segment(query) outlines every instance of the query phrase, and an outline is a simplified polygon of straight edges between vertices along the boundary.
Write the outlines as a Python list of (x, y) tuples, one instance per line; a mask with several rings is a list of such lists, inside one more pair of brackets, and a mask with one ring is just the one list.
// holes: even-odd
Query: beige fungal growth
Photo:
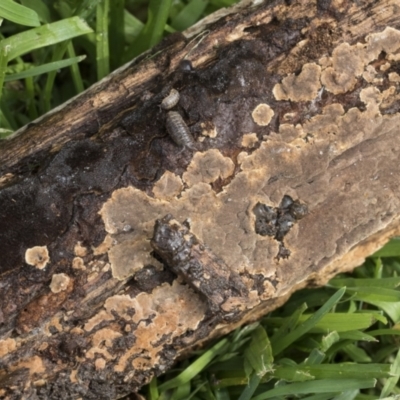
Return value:
[(85, 270), (86, 268), (84, 264), (84, 262), (82, 258), (80, 257), (75, 257), (72, 262), (72, 268), (78, 270)]
[(161, 264), (153, 257), (150, 254), (152, 250), (148, 241), (127, 240), (112, 247), (108, 254), (113, 277), (118, 279), (123, 280), (132, 275), (147, 265), (160, 266)]
[(400, 76), (399, 74), (395, 72), (392, 72), (388, 74), (389, 81), (393, 82), (398, 83), (400, 82)]
[[(111, 236), (107, 234), (103, 241), (100, 245), (94, 248), (92, 248), (93, 252), (94, 255), (98, 255), (105, 254), (111, 247), (113, 243), (113, 240)], [(124, 228), (125, 232), (127, 230), (130, 230), (130, 226), (128, 229), (126, 225)]]
[(356, 78), (362, 74), (364, 69), (364, 64), (362, 61), (361, 50), (360, 46), (351, 46), (347, 43), (342, 43), (333, 51), (332, 58), (332, 67), (328, 67), (322, 72), (321, 81), (327, 90), (335, 94), (344, 93), (354, 88), (356, 82)]
[(87, 255), (87, 248), (84, 246), (83, 246), (81, 242), (79, 242), (75, 245), (74, 250), (74, 254), (78, 257), (83, 257)]
[(212, 128), (208, 127), (205, 123), (202, 123), (201, 126), (202, 130), (203, 129), (201, 133), (202, 135), (208, 137), (213, 138), (217, 137), (218, 132), (215, 126), (211, 127)]
[(317, 97), (318, 92), (321, 87), (320, 79), (321, 71), (321, 67), (314, 63), (304, 64), (301, 73), (297, 76), (294, 74), (290, 74), (282, 80), (282, 84), (276, 84), (273, 89), (273, 93), (277, 101), (278, 100), (289, 100), (297, 102), (304, 101), (310, 101)]
[(71, 280), (69, 276), (64, 273), (61, 273), (57, 274), (53, 274), (52, 279), (50, 284), (50, 288), (53, 293), (58, 293), (67, 290), (69, 284)]
[(25, 253), (25, 262), (30, 265), (34, 266), (38, 269), (44, 269), (50, 260), (48, 251), (47, 246), (35, 246), (35, 247), (27, 249)]
[(153, 192), (156, 198), (159, 198), (165, 200), (170, 200), (180, 194), (183, 188), (183, 184), (181, 178), (170, 171), (166, 171), (162, 176), (155, 184), (153, 188)]
[(267, 126), (270, 122), (274, 114), (274, 112), (271, 107), (267, 104), (261, 103), (254, 109), (252, 113), (252, 117), (255, 123), (260, 126)]
[(12, 352), (16, 350), (16, 348), (17, 348), (15, 339), (9, 338), (8, 339), (2, 340), (0, 340), (0, 357), (3, 357)]
[(183, 175), (183, 181), (190, 186), (200, 182), (211, 183), (219, 178), (224, 179), (232, 175), (235, 167), (231, 159), (222, 155), (218, 150), (212, 149), (202, 153), (198, 152), (194, 155), (193, 160)]
[(244, 135), (243, 136), (241, 145), (243, 146), (241, 147), (252, 148), (256, 147), (256, 146), (258, 142), (258, 138), (256, 134), (254, 133), (249, 133)]
[(385, 31), (368, 35), (365, 40), (365, 44), (358, 43), (354, 45), (350, 45), (344, 42), (334, 49), (330, 60), (331, 66), (322, 71), (321, 81), (327, 90), (335, 94), (340, 94), (352, 90), (355, 86), (358, 77), (362, 75), (366, 66), (366, 72), (363, 77), (368, 81), (371, 81), (373, 72), (369, 63), (378, 58), (382, 51), (386, 52), (388, 60), (392, 58), (394, 53), (400, 49), (400, 31), (389, 27), (384, 30)]
[[(205, 315), (206, 305), (192, 289), (175, 281), (170, 285), (165, 283), (154, 289), (151, 294), (143, 292), (134, 298), (127, 295), (116, 295), (107, 299), (103, 308), (84, 329), (89, 332), (103, 321), (112, 321), (117, 317), (119, 321), (124, 320), (127, 325), (133, 323), (138, 325), (135, 331), (135, 342), (131, 348), (126, 349), (123, 355), (116, 360), (114, 370), (118, 372), (129, 370), (133, 367), (137, 369), (143, 369), (155, 364), (158, 360), (160, 350), (167, 344), (172, 343), (175, 338), (180, 336), (188, 330), (195, 330)], [(125, 334), (121, 324), (115, 324), (114, 329), (104, 328), (94, 332), (91, 340), (92, 346), (85, 355), (92, 359), (99, 355), (110, 362), (115, 358), (109, 353), (115, 340)], [(133, 355), (140, 356), (131, 361), (129, 360)]]

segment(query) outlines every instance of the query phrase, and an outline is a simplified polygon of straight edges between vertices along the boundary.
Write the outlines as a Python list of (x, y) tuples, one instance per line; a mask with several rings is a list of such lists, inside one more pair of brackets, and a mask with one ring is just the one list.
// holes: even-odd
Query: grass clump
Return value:
[(331, 399), (350, 400), (395, 399), (400, 398), (398, 383), (400, 372), (400, 304), (399, 300), (400, 270), (400, 239), (393, 239), (388, 245), (367, 260), (363, 266), (355, 270), (353, 274), (339, 276), (331, 280), (327, 286), (322, 288), (302, 290), (294, 294), (287, 303), (258, 322), (237, 330), (191, 358), (177, 365), (175, 369), (152, 381), (143, 391), (148, 400), (179, 400), (183, 399), (222, 400), (304, 399), (313, 400)]
[(239, 0), (75, 0), (0, 0), (0, 138), (4, 138), (14, 131), (76, 95), (107, 75), (112, 71), (155, 45), (167, 34), (185, 29), (203, 17), (221, 7), (228, 7)]

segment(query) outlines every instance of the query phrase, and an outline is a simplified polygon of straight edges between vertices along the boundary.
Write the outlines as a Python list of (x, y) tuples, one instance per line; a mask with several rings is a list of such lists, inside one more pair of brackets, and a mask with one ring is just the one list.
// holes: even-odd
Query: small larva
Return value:
[(195, 141), (188, 127), (179, 113), (174, 111), (169, 111), (167, 114), (166, 125), (168, 133), (176, 144), (181, 147), (187, 147), (191, 149), (195, 149), (196, 145)]
[(171, 89), (171, 90), (168, 96), (163, 99), (161, 103), (161, 108), (165, 110), (169, 110), (175, 106), (179, 101), (180, 97), (179, 92), (175, 89)]

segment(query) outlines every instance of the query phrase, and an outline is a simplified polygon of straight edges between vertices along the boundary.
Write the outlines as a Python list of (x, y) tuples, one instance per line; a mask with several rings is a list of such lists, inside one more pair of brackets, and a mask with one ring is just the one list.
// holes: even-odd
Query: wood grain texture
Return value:
[[(191, 348), (261, 316), (283, 303), (293, 291), (308, 285), (321, 285), (338, 272), (351, 270), (394, 235), (399, 234), (400, 196), (400, 87), (400, 8), (397, 0), (326, 1), (288, 1), (245, 2), (206, 20), (182, 35), (172, 35), (153, 50), (114, 73), (79, 96), (25, 128), (0, 145), (0, 397), (8, 399), (35, 398), (41, 399), (116, 398), (137, 390), (155, 375), (164, 371)], [(196, 141), (196, 148), (178, 147), (166, 131), (166, 112), (159, 106), (173, 87), (181, 94), (176, 107)], [(193, 69), (179, 64), (196, 43), (190, 40), (206, 29), (203, 41), (189, 54)]]

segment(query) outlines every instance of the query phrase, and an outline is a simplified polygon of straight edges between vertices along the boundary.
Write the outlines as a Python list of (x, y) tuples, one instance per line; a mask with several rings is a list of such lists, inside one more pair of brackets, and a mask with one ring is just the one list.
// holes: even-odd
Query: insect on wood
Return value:
[(174, 142), (179, 146), (183, 147), (187, 147), (193, 149), (196, 147), (196, 143), (188, 127), (182, 117), (178, 112), (173, 111), (169, 111), (167, 114), (166, 124), (167, 130)]
[(163, 99), (161, 103), (161, 108), (165, 110), (169, 110), (171, 109), (179, 102), (180, 96), (179, 92), (175, 89), (171, 89), (171, 90), (168, 96)]

